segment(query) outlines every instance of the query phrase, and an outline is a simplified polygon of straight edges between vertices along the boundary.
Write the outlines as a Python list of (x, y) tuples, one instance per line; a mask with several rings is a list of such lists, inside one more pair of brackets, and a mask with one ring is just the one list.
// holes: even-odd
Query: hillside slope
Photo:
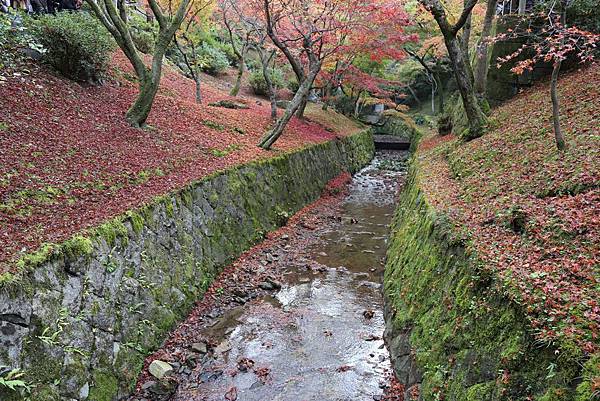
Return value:
[(566, 75), (561, 79), (562, 120), (569, 146), (562, 154), (555, 149), (551, 125), (551, 108), (547, 84), (541, 83), (494, 110), (487, 135), (467, 143), (460, 142), (454, 135), (440, 136), (430, 131), (420, 143), (392, 225), (393, 234), (388, 251), (384, 284), (387, 323), (386, 336), (397, 377), (406, 387), (405, 400), (419, 393), (424, 400), (494, 400), (587, 401), (597, 399), (600, 394), (600, 219), (600, 68), (595, 66)]
[(459, 144), (453, 139), (436, 146), (429, 140), (422, 144), (424, 163), (424, 189), (435, 207), (448, 211), (464, 232), (475, 252), (490, 269), (497, 272), (505, 280), (515, 299), (525, 305), (539, 339), (549, 343), (558, 340), (574, 343), (584, 354), (599, 351), (600, 315), (600, 187), (600, 68), (596, 66), (564, 77), (560, 84), (564, 128), (569, 148), (562, 154), (555, 149), (551, 124), (551, 105), (546, 84), (541, 84), (496, 109), (492, 116), (492, 130), (482, 138), (465, 144)]
[(247, 104), (248, 110), (234, 110), (210, 106), (211, 102), (229, 98), (224, 86), (212, 79), (202, 86), (205, 104), (199, 105), (194, 102), (194, 83), (171, 68), (165, 68), (160, 90), (148, 120), (149, 128), (144, 130), (134, 129), (125, 122), (124, 114), (138, 92), (132, 69), (122, 53), (116, 53), (112, 63), (111, 75), (103, 87), (84, 86), (65, 79), (38, 65), (27, 65), (19, 72), (1, 72), (8, 78), (0, 83), (0, 124), (0, 273), (15, 271), (15, 261), (38, 248), (42, 243), (59, 242), (82, 230), (99, 224), (110, 218), (219, 170), (255, 159), (269, 157), (311, 144), (354, 133), (360, 128), (349, 120), (331, 112), (326, 114), (316, 107), (309, 108), (306, 122), (294, 118), (272, 152), (261, 150), (255, 145), (270, 125), (268, 102), (248, 96), (236, 99)]

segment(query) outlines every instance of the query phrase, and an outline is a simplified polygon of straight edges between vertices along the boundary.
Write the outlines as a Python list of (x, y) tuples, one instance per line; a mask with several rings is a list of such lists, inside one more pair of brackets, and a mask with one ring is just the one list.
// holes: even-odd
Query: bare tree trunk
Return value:
[(557, 148), (562, 151), (566, 148), (565, 140), (561, 129), (560, 122), (560, 106), (557, 91), (557, 86), (561, 65), (561, 61), (559, 61), (554, 64), (551, 80), (551, 94), (552, 104), (553, 118), (554, 134)]
[(406, 85), (411, 94), (417, 103), (420, 108), (421, 106), (421, 102), (412, 88), (410, 84), (408, 84)]
[(245, 69), (245, 59), (246, 51), (247, 50), (243, 49), (240, 52), (240, 56), (238, 59), (238, 70), (236, 80), (234, 85), (230, 92), (230, 96), (234, 97), (238, 95), (241, 87), (241, 84), (243, 76)]
[(262, 68), (262, 72), (266, 85), (271, 107), (271, 119), (277, 119), (277, 90), (274, 85), (269, 69), (271, 61), (276, 55), (276, 51), (271, 51), (267, 54), (265, 50), (262, 46), (255, 46), (255, 48), (258, 53)]
[(465, 111), (468, 119), (469, 127), (468, 131), (460, 134), (463, 140), (471, 140), (483, 135), (486, 121), (486, 117), (480, 107), (474, 90), (473, 83), (474, 80), (472, 68), (457, 38), (458, 31), (463, 27), (478, 0), (465, 0), (465, 6), (460, 16), (455, 24), (451, 25), (447, 19), (445, 9), (439, 0), (419, 0), (432, 14), (438, 25), (443, 35), (445, 44), (450, 58)]
[(196, 71), (196, 74), (194, 75), (195, 87), (195, 100), (197, 104), (201, 104), (202, 102), (201, 83), (201, 81), (199, 71)]
[(431, 100), (432, 114), (435, 114), (435, 92), (436, 94), (435, 85), (435, 78), (432, 77), (431, 80)]
[(303, 99), (296, 113), (296, 116), (301, 119), (305, 118), (304, 117), (305, 111), (307, 106), (309, 93), (310, 93), (310, 87)]
[(268, 150), (282, 134), (284, 129), (298, 109), (310, 90), (311, 87), (316, 76), (320, 70), (320, 64), (312, 66), (308, 75), (301, 84), (297, 92), (282, 116), (276, 122), (272, 130), (271, 130), (265, 134), (259, 143), (258, 146)]
[[(462, 29), (461, 42), (461, 46), (465, 54), (466, 59), (469, 60), (469, 45), (471, 32), (472, 18), (472, 13), (469, 13), (469, 14), (465, 23)], [(464, 1), (465, 5), (466, 5), (467, 0)]]
[(484, 18), (481, 36), (479, 43), (476, 50), (475, 73), (474, 72), (475, 90), (476, 94), (481, 97), (485, 96), (487, 85), (487, 78), (489, 66), (488, 55), (488, 42), (492, 28), (498, 0), (488, 0), (486, 12)]
[(277, 105), (276, 88), (275, 88), (269, 72), (269, 62), (270, 58), (266, 60), (263, 60), (262, 67), (263, 76), (265, 80), (267, 86), (268, 94), (271, 106), (271, 119), (277, 119)]
[(449, 56), (453, 64), (456, 80), (463, 103), (464, 109), (468, 119), (469, 125), (469, 132), (462, 135), (463, 139), (468, 140), (474, 139), (480, 137), (483, 133), (486, 119), (485, 115), (481, 109), (474, 91), (473, 84), (473, 77), (471, 68), (469, 62), (465, 59), (465, 55), (460, 46), (456, 37), (446, 37), (445, 40)]
[(149, 114), (160, 83), (164, 54), (174, 35), (185, 17), (190, 0), (182, 0), (173, 16), (167, 18), (155, 0), (149, 0), (149, 5), (159, 24), (159, 30), (154, 49), (151, 68), (146, 67), (134, 44), (129, 27), (112, 0), (104, 0), (104, 4), (91, 0), (87, 1), (95, 15), (111, 34), (117, 43), (131, 63), (139, 80), (139, 93), (134, 103), (126, 113), (126, 120), (135, 127), (143, 127)]
[[(565, 150), (566, 146), (565, 140), (560, 125), (560, 106), (557, 89), (558, 80), (562, 64), (562, 60), (555, 61), (551, 78), (551, 88), (552, 112), (555, 141), (559, 151)], [(566, 28), (566, 7), (567, 5), (565, 0), (561, 0), (561, 4), (562, 8), (561, 13), (561, 25)], [(563, 46), (564, 44), (564, 38), (563, 40)]]
[(434, 75), (437, 82), (438, 87), (439, 101), (439, 114), (443, 114), (444, 112), (444, 88), (439, 71), (440, 71), (440, 60), (436, 58), (436, 71)]
[[(154, 71), (147, 71), (144, 77), (140, 78), (139, 83), (139, 93), (133, 105), (129, 109), (126, 114), (126, 120), (133, 126), (138, 128), (144, 126), (146, 120), (149, 114), (155, 97), (159, 87), (159, 81), (161, 80), (156, 78)], [(160, 78), (160, 70), (158, 76)]]
[(117, 6), (119, 11), (119, 15), (123, 22), (127, 23), (127, 14), (125, 4), (125, 0), (117, 0)]
[[(441, 86), (438, 90), (439, 96), (438, 94), (439, 100), (439, 114), (443, 114), (444, 112), (444, 105), (445, 107), (444, 100), (444, 91), (442, 87)], [(438, 82), (440, 82), (439, 80)]]

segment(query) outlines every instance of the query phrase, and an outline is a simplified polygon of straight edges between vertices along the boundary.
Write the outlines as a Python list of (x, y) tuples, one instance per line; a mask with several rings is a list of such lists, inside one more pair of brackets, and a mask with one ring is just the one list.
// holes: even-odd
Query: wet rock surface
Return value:
[[(389, 224), (395, 207), (395, 198), (403, 178), (406, 152), (383, 152), (377, 154), (372, 164), (354, 177), (345, 192), (323, 198), (291, 219), (288, 226), (268, 236), (266, 241), (245, 254), (223, 272), (185, 322), (178, 327), (160, 350), (146, 361), (146, 367), (154, 360), (168, 361), (174, 372), (168, 378), (172, 383), (167, 393), (170, 400), (364, 400), (385, 399), (384, 392), (389, 386), (390, 361), (383, 341), (384, 323), (381, 287)], [(165, 392), (146, 368), (138, 383), (137, 392), (130, 400), (150, 400), (165, 399)]]

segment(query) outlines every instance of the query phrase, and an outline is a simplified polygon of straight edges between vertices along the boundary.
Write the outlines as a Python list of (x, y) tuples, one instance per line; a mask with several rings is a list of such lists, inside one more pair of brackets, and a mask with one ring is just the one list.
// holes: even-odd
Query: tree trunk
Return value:
[[(471, 32), (472, 20), (472, 13), (470, 13), (462, 29), (461, 42), (461, 46), (465, 54), (466, 59), (469, 60), (469, 45)], [(465, 0), (465, 4), (466, 4), (466, 0)]]
[[(556, 145), (559, 151), (565, 150), (566, 146), (565, 140), (560, 125), (560, 105), (558, 97), (557, 88), (558, 81), (560, 70), (563, 62), (559, 59), (554, 64), (551, 79), (551, 83), (550, 90), (551, 88), (552, 111), (554, 133)], [(561, 0), (561, 4), (562, 8), (561, 13), (561, 26), (566, 27), (566, 0)], [(563, 38), (561, 45), (565, 46)]]
[(245, 52), (242, 48), (241, 55), (241, 57), (239, 57), (238, 62), (239, 65), (236, 80), (234, 86), (231, 90), (229, 95), (234, 97), (238, 95), (241, 87), (241, 84), (245, 68)]
[(125, 0), (117, 0), (117, 6), (119, 11), (119, 15), (121, 19), (122, 19), (124, 23), (127, 23), (127, 13), (125, 4)]
[[(143, 78), (142, 76), (139, 82), (139, 93), (133, 105), (129, 109), (126, 114), (126, 119), (132, 126), (140, 128), (144, 126), (151, 109), (155, 97), (159, 87), (160, 80), (155, 78), (156, 74), (152, 71), (148, 70)], [(158, 77), (160, 77), (160, 70), (158, 73)]]
[(271, 119), (273, 120), (277, 118), (277, 91), (274, 85), (273, 81), (269, 72), (269, 68), (271, 61), (275, 55), (275, 51), (273, 51), (268, 54), (266, 53), (264, 48), (257, 46), (256, 49), (259, 54), (259, 58), (261, 62), (263, 78), (264, 78), (266, 85), (271, 107)]
[[(439, 96), (439, 114), (443, 114), (444, 112), (444, 89), (441, 87), (440, 86), (438, 90)], [(440, 84), (442, 83), (438, 80), (438, 81)]]
[(554, 64), (551, 80), (551, 94), (552, 104), (553, 118), (554, 134), (557, 148), (561, 151), (565, 149), (566, 147), (565, 141), (562, 132), (560, 124), (560, 106), (557, 91), (557, 86), (561, 65), (561, 61), (559, 61)]
[(475, 91), (477, 95), (483, 98), (486, 93), (488, 69), (489, 69), (488, 50), (488, 42), (491, 32), (498, 0), (488, 0), (486, 12), (484, 18), (481, 36), (479, 43), (476, 50), (476, 61), (474, 77), (475, 85)]
[(270, 58), (266, 60), (262, 60), (262, 70), (264, 79), (267, 86), (268, 94), (271, 106), (271, 119), (277, 119), (277, 105), (276, 88), (275, 88), (269, 72), (269, 62)]
[[(304, 116), (308, 101), (308, 97), (310, 92), (310, 87), (309, 89), (304, 96), (301, 103), (300, 104), (296, 113), (296, 116), (301, 119), (304, 119)], [(311, 85), (312, 87), (312, 82)]]
[(266, 133), (261, 140), (258, 145), (260, 147), (267, 150), (270, 148), (281, 135), (286, 126), (297, 111), (310, 90), (311, 87), (316, 76), (320, 70), (320, 64), (312, 67), (308, 75), (301, 84), (297, 92), (282, 116), (278, 119), (273, 128), (273, 129)]
[(469, 132), (465, 135), (461, 135), (465, 140), (469, 140), (477, 138), (483, 135), (484, 127), (486, 118), (480, 107), (473, 88), (473, 74), (470, 65), (455, 36), (445, 35), (445, 41), (449, 56), (452, 62), (457, 83), (469, 124)]
[(435, 79), (432, 75), (431, 80), (431, 100), (432, 114), (435, 114), (435, 91), (436, 93), (435, 86)]
[(406, 85), (411, 94), (415, 100), (418, 106), (421, 107), (421, 102), (412, 88), (410, 84), (408, 84)]
[(440, 60), (436, 58), (436, 71), (434, 75), (435, 78), (437, 82), (438, 87), (439, 99), (439, 113), (442, 114), (444, 113), (444, 88), (439, 71), (440, 71)]
[(195, 88), (195, 100), (197, 104), (201, 104), (202, 102), (201, 85), (201, 81), (199, 71), (195, 71), (197, 72), (194, 74)]

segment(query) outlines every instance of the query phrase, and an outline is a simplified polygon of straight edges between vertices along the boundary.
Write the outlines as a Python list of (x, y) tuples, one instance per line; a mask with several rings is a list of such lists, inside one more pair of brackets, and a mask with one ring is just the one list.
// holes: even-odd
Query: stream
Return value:
[(387, 235), (395, 207), (396, 196), (404, 177), (408, 151), (378, 151), (372, 163), (354, 176), (349, 186), (347, 195), (333, 206), (317, 206), (313, 212), (318, 221), (299, 223), (293, 230), (304, 232), (281, 235), (279, 246), (263, 249), (258, 270), (278, 271), (277, 279), (259, 284), (268, 291), (253, 295), (246, 287), (234, 291), (232, 306), (213, 313), (192, 335), (208, 344), (209, 350), (193, 368), (179, 368), (178, 385), (164, 399), (181, 401), (200, 400), (241, 400), (245, 401), (272, 400), (380, 400), (389, 379), (390, 361), (382, 338), (384, 329), (382, 284)]

